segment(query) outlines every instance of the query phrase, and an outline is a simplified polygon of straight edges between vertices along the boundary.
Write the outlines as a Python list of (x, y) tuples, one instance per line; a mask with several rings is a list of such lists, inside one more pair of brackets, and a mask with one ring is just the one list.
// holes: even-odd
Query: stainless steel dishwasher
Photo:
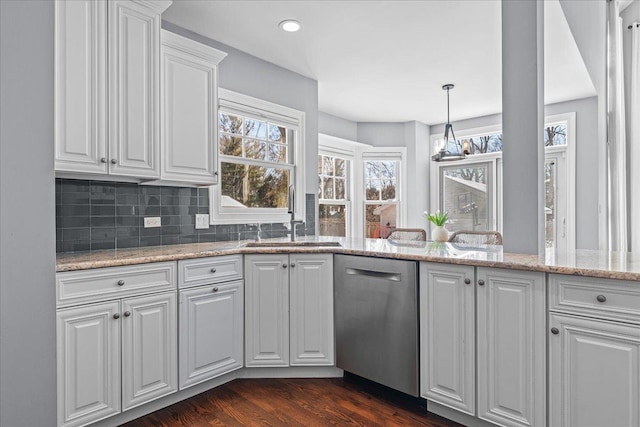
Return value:
[(419, 396), (418, 339), (418, 304), (416, 262), (407, 261), (343, 255), (334, 255), (335, 314), (336, 340), (336, 365), (346, 371), (414, 396)]

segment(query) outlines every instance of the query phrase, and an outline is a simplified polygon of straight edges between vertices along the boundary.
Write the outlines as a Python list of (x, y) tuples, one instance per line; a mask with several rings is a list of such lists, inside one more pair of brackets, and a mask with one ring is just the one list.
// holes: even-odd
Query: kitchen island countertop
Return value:
[(503, 252), (502, 246), (486, 246), (478, 248), (464, 247), (454, 243), (420, 242), (416, 241), (396, 242), (380, 239), (355, 239), (335, 237), (314, 237), (312, 238), (300, 238), (298, 242), (339, 242), (341, 246), (284, 246), (290, 242), (286, 239), (272, 239), (265, 241), (275, 246), (252, 247), (253, 240), (186, 244), (72, 253), (61, 253), (57, 255), (56, 271), (60, 272), (118, 266), (237, 254), (260, 253), (333, 253), (456, 264), (503, 268), (616, 279), (640, 281), (640, 254), (598, 251), (594, 250), (580, 250), (564, 253), (556, 253), (549, 251), (543, 256)]

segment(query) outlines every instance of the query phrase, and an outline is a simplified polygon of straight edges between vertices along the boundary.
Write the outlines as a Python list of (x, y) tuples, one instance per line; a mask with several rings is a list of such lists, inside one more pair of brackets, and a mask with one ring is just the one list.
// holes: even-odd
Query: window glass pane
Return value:
[(365, 227), (365, 237), (370, 238), (387, 238), (392, 229), (396, 227), (397, 211), (397, 204), (387, 204), (383, 205), (377, 204), (365, 204), (365, 211), (366, 218)]
[(323, 166), (323, 160), (324, 156), (320, 155), (319, 157), (318, 155), (318, 175), (322, 175), (323, 169), (322, 164)]
[(345, 177), (346, 171), (346, 163), (345, 159), (335, 158), (335, 175), (341, 177)]
[(272, 124), (268, 124), (268, 132), (269, 140), (271, 141), (275, 141), (283, 143), (287, 143), (286, 132), (286, 128)]
[(374, 161), (365, 161), (365, 179), (375, 179), (380, 177), (380, 162)]
[(330, 175), (328, 176), (334, 175), (334, 159), (333, 157), (323, 156), (323, 165), (322, 174), (325, 175)]
[(266, 130), (267, 130), (265, 122), (251, 119), (245, 118), (244, 125), (244, 135), (247, 136), (263, 139), (266, 139)]
[(394, 179), (396, 176), (396, 161), (383, 161), (381, 162), (380, 163), (380, 171), (381, 175), (380, 177), (384, 179)]
[(268, 156), (267, 160), (272, 161), (278, 163), (286, 163), (287, 156), (286, 155), (286, 145), (274, 143), (270, 143), (269, 146)]
[(245, 157), (253, 159), (264, 160), (266, 159), (266, 142), (255, 140), (245, 140)]
[(346, 198), (345, 179), (339, 178), (335, 178), (335, 199), (340, 200), (345, 200)]
[(270, 168), (248, 165), (244, 165), (222, 162), (221, 166), (222, 172), (221, 180), (222, 202), (223, 206), (233, 207), (274, 208), (287, 208), (288, 201), (289, 169)]
[(551, 146), (566, 145), (567, 131), (567, 127), (565, 123), (561, 124), (546, 126), (544, 132), (544, 140), (545, 146)]
[(461, 230), (489, 230), (489, 206), (490, 198), (488, 194), (488, 164), (482, 164), (472, 167), (458, 168), (454, 167), (443, 168), (442, 181), (442, 197), (444, 209), (449, 215), (449, 221), (446, 228), (451, 232)]
[(380, 180), (370, 180), (366, 182), (366, 200), (371, 200), (375, 201), (380, 200), (380, 190), (381, 184)]
[(549, 248), (555, 247), (556, 233), (556, 220), (555, 197), (556, 173), (556, 167), (555, 162), (551, 161), (545, 163), (545, 239), (546, 247)]
[(383, 182), (382, 180), (381, 192), (382, 200), (395, 200), (396, 196), (396, 184), (395, 186), (396, 181), (394, 180), (384, 180)]
[(318, 197), (319, 199), (323, 199), (323, 188), (322, 177), (320, 176), (318, 176)]
[(240, 117), (225, 113), (220, 112), (219, 115), (219, 127), (222, 132), (226, 132), (236, 134), (241, 134), (242, 126), (242, 120)]
[(220, 135), (220, 153), (226, 155), (242, 157), (242, 139), (238, 137), (234, 137), (227, 135)]
[(323, 188), (324, 198), (327, 199), (333, 199), (334, 197), (333, 180), (334, 182), (333, 178), (323, 178)]
[(346, 236), (346, 206), (342, 205), (335, 205), (319, 204), (319, 234), (322, 236)]

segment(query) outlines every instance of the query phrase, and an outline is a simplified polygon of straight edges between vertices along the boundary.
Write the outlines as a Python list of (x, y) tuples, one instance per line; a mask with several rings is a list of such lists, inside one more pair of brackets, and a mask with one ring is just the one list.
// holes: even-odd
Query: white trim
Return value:
[[(242, 163), (249, 163), (261, 166), (291, 169), (294, 176), (294, 185), (296, 189), (295, 206), (295, 219), (304, 221), (306, 216), (306, 190), (304, 169), (305, 155), (305, 113), (301, 111), (219, 87), (219, 109), (236, 112), (245, 116), (261, 118), (276, 124), (280, 124), (294, 131), (295, 136), (293, 144), (288, 151), (292, 163), (282, 164), (254, 161), (242, 158)], [(220, 201), (221, 197), (221, 185), (219, 176), (218, 185), (209, 186), (210, 224), (282, 223), (287, 222), (291, 219), (286, 208), (222, 208)], [(225, 156), (219, 155), (218, 160), (217, 171), (221, 171), (220, 162)], [(215, 149), (219, 151), (218, 143)]]

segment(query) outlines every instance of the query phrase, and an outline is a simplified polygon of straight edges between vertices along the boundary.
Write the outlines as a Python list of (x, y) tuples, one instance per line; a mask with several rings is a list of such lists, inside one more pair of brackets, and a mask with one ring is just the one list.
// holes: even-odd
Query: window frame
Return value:
[[(294, 214), (296, 220), (305, 220), (305, 208), (306, 190), (304, 173), (305, 121), (305, 116), (304, 112), (219, 87), (218, 94), (218, 113), (230, 113), (253, 119), (263, 120), (271, 123), (285, 126), (294, 136), (293, 141), (287, 141), (287, 153), (289, 163), (279, 163), (244, 158), (236, 164), (247, 164), (265, 167), (276, 167), (290, 170), (290, 182), (296, 189), (294, 201)], [(282, 223), (290, 221), (291, 217), (286, 208), (245, 208), (223, 207), (221, 203), (221, 175), (216, 184), (209, 187), (209, 199), (210, 225), (228, 224), (267, 223)], [(219, 135), (215, 147), (216, 155), (217, 171), (221, 171), (221, 164), (223, 160), (233, 160), (232, 156), (226, 156), (219, 153)], [(218, 117), (216, 117), (216, 129), (219, 129)]]
[[(568, 251), (576, 248), (576, 129), (576, 112), (570, 112), (545, 116), (544, 123), (545, 128), (550, 125), (561, 123), (566, 123), (567, 129), (566, 145), (544, 147), (545, 153), (545, 158), (561, 156), (565, 159), (566, 175), (562, 177), (566, 186), (566, 202), (565, 212), (566, 222), (564, 226), (565, 237), (563, 245)], [(474, 154), (463, 159), (449, 162), (432, 162), (430, 169), (430, 211), (441, 209), (441, 198), (440, 194), (441, 182), (441, 168), (458, 165), (465, 167), (469, 164), (484, 162), (492, 162), (494, 168), (492, 175), (494, 184), (492, 184), (494, 217), (492, 221), (495, 225), (494, 229), (502, 232), (503, 220), (503, 194), (502, 151), (498, 152)], [(503, 132), (500, 124), (481, 127), (458, 130), (457, 139), (461, 139), (494, 133)], [(435, 153), (442, 139), (442, 134), (430, 136), (430, 154)]]
[[(335, 151), (327, 150), (326, 148), (322, 149), (319, 146), (318, 154), (318, 158), (323, 157), (339, 158), (345, 161), (345, 174), (344, 178), (345, 182), (345, 199), (324, 199), (318, 196), (318, 235), (321, 236), (320, 231), (320, 205), (344, 206), (345, 212), (345, 236), (349, 236), (352, 225), (352, 205), (351, 200), (352, 194), (351, 181), (352, 183), (353, 158)], [(318, 194), (322, 193), (319, 182)]]

